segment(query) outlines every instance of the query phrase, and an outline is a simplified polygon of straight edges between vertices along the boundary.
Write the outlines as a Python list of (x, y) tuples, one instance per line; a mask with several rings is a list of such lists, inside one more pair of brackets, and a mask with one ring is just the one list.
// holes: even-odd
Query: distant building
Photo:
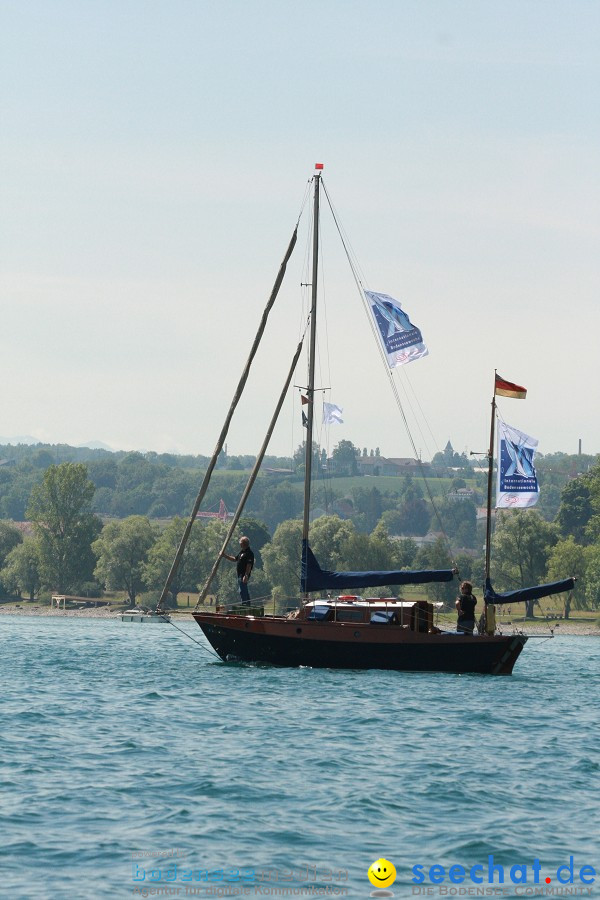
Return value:
[(459, 488), (448, 492), (447, 496), (449, 500), (456, 501), (474, 500), (476, 496), (476, 492), (471, 488)]
[(357, 466), (359, 474), (364, 475), (379, 475), (383, 474), (383, 465), (384, 459), (381, 457), (373, 457), (368, 456), (357, 458)]
[(355, 511), (354, 506), (351, 500), (347, 498), (344, 498), (333, 501), (332, 506), (333, 513), (334, 513), (345, 519), (353, 518), (352, 517)]
[(390, 535), (390, 539), (395, 541), (406, 540), (410, 540), (414, 542), (419, 549), (425, 546), (429, 546), (435, 544), (440, 539), (444, 537), (443, 532), (428, 532), (425, 536), (403, 535)]

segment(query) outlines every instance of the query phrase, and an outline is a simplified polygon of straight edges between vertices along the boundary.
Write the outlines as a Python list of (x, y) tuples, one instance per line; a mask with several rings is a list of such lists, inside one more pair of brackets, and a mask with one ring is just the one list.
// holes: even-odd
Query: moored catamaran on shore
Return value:
[[(263, 460), (272, 433), (296, 368), (305, 337), (298, 345), (263, 444), (219, 554), (192, 615), (221, 659), (282, 665), (353, 669), (379, 669), (495, 674), (510, 674), (529, 636), (519, 632), (507, 636), (496, 632), (495, 603), (519, 602), (573, 589), (573, 578), (498, 595), (490, 585), (491, 510), (496, 393), (502, 393), (502, 385), (519, 388), (495, 376), (489, 456), (485, 578), (485, 608), (477, 635), (442, 630), (434, 625), (434, 605), (428, 602), (363, 596), (363, 591), (380, 587), (450, 582), (456, 577), (456, 569), (409, 571), (331, 571), (321, 568), (310, 546), (310, 518), (319, 260), (319, 218), (322, 165), (317, 165), (313, 180), (312, 265), (308, 372), (306, 389), (306, 448), (300, 584), (301, 595), (297, 608), (284, 615), (265, 615), (263, 607), (247, 609), (234, 605), (208, 612), (200, 608), (239, 520)], [(161, 612), (224, 442), (297, 239), (296, 225), (222, 430), (156, 609)], [(427, 353), (419, 329), (414, 327), (398, 303), (387, 295), (364, 291), (389, 355), (413, 360)]]

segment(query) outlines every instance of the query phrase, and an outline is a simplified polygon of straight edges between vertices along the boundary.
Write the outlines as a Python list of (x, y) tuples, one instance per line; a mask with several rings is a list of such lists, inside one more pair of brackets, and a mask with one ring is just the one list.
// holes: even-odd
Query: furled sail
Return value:
[(392, 571), (336, 572), (321, 569), (306, 540), (304, 540), (302, 550), (301, 579), (301, 588), (303, 593), (328, 590), (333, 591), (390, 585), (416, 584), (451, 581), (455, 575), (452, 569), (411, 571), (400, 570)]
[(486, 579), (484, 597), (485, 603), (495, 603), (502, 604), (529, 601), (538, 599), (555, 594), (572, 590), (575, 585), (575, 578), (571, 577), (564, 580), (548, 584), (538, 585), (501, 593), (496, 592), (492, 587), (490, 579)]

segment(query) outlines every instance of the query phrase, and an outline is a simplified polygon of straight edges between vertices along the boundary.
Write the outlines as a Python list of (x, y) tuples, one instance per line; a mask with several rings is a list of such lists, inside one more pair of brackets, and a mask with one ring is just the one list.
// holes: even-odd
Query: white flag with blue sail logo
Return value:
[(323, 424), (343, 424), (343, 419), (341, 418), (343, 411), (343, 409), (336, 405), (328, 402), (323, 402)]
[(498, 463), (496, 508), (523, 508), (536, 505), (539, 495), (539, 486), (534, 465), (534, 458), (538, 440), (499, 420), (498, 425)]
[(424, 342), (420, 330), (412, 324), (407, 314), (402, 310), (400, 302), (389, 295), (365, 290), (365, 294), (390, 368), (405, 364), (429, 354)]

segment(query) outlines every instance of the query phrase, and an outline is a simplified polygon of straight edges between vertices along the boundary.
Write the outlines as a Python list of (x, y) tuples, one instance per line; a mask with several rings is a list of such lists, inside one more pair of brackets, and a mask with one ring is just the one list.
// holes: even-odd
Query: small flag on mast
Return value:
[(302, 423), (303, 427), (308, 428), (308, 419), (306, 415), (302, 409)]
[(495, 378), (495, 395), (498, 395), (508, 397), (515, 399), (525, 399), (527, 391), (526, 388), (513, 383), (506, 380), (496, 373)]
[(308, 404), (310, 402), (309, 398), (303, 395), (301, 395), (301, 401), (302, 405)]
[(331, 403), (323, 402), (323, 424), (327, 425), (330, 424), (343, 424), (343, 419), (341, 418), (343, 411), (343, 409), (336, 405)]

